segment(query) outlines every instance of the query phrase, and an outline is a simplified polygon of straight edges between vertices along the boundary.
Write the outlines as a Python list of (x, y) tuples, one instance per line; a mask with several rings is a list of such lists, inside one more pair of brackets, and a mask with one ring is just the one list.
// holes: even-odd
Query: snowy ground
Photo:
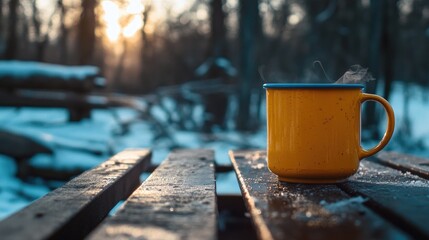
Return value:
[[(103, 110), (94, 111), (91, 119), (75, 123), (67, 123), (67, 112), (61, 109), (45, 109), (23, 108), (18, 110), (13, 108), (0, 108), (0, 123), (2, 128), (31, 137), (54, 149), (54, 155), (38, 154), (29, 160), (32, 166), (45, 167), (62, 170), (83, 169), (90, 169), (106, 159), (113, 154), (127, 148), (153, 148), (153, 163), (160, 163), (167, 155), (172, 145), (171, 139), (161, 139), (153, 143), (154, 134), (151, 125), (144, 121), (138, 121), (132, 124), (129, 132), (124, 135), (118, 134), (121, 130), (120, 125), (111, 112)], [(5, 217), (23, 207), (52, 190), (52, 186), (58, 186), (63, 183), (48, 182), (36, 179), (30, 182), (24, 182), (15, 177), (17, 168), (15, 160), (0, 154), (0, 219)], [(235, 133), (220, 133), (215, 136), (201, 135), (195, 132), (175, 131), (171, 138), (182, 147), (191, 148), (210, 148), (215, 150), (218, 163), (229, 164), (228, 150), (236, 148), (246, 139), (247, 144), (257, 147), (264, 147), (265, 143), (264, 131), (253, 135), (246, 135)], [(217, 180), (218, 186), (217, 190), (222, 193), (239, 193), (234, 173), (220, 174)], [(130, 119), (137, 118), (137, 113), (129, 109), (117, 109), (117, 115), (124, 119)]]
[[(171, 140), (163, 139), (153, 142), (154, 133), (151, 125), (144, 121), (140, 121), (132, 124), (129, 132), (123, 135), (119, 134), (121, 129), (117, 121), (109, 111), (95, 110), (92, 119), (76, 123), (70, 123), (66, 122), (67, 114), (63, 109), (34, 109), (26, 108), (18, 110), (11, 108), (0, 108), (0, 127), (34, 137), (55, 149), (54, 155), (37, 155), (30, 160), (32, 165), (41, 166), (48, 166), (59, 169), (68, 169), (79, 168), (88, 169), (95, 166), (113, 154), (126, 148), (137, 148), (141, 147), (152, 148), (154, 152), (153, 162), (159, 163), (165, 158), (171, 147)], [(395, 84), (391, 102), (396, 114), (397, 126), (394, 138), (389, 145), (388, 149), (429, 157), (429, 126), (427, 122), (429, 118), (429, 101), (424, 90), (414, 85), (405, 92), (403, 84)], [(23, 182), (15, 177), (16, 165), (14, 160), (6, 156), (0, 155), (0, 219), (7, 216), (52, 190), (52, 183), (48, 184), (40, 179), (29, 182)], [(229, 164), (228, 150), (238, 148), (244, 142), (255, 148), (266, 148), (265, 130), (263, 126), (261, 131), (255, 134), (249, 134), (245, 135), (234, 132), (222, 132), (213, 136), (201, 135), (195, 132), (173, 131), (172, 139), (182, 147), (193, 148), (213, 148), (216, 153), (216, 160), (220, 163)], [(234, 173), (227, 173), (217, 176), (217, 192), (222, 193), (240, 193)], [(133, 118), (137, 116), (136, 112), (128, 109), (117, 109), (117, 115), (124, 119)], [(407, 92), (411, 93), (407, 109), (404, 98)], [(411, 125), (404, 120), (405, 112), (409, 112)], [(408, 144), (404, 144), (402, 139), (397, 136), (407, 135)], [(374, 143), (368, 143), (368, 147)]]

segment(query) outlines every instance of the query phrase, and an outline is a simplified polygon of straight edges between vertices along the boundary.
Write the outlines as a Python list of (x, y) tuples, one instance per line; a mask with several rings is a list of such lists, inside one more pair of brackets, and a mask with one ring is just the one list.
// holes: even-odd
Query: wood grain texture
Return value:
[(217, 229), (216, 201), (214, 167), (214, 152), (209, 150), (183, 150), (173, 152), (169, 156), (132, 195), (116, 215), (104, 221), (102, 225), (92, 233), (89, 239), (211, 239), (216, 239)]
[(425, 239), (429, 239), (429, 209), (428, 205), (429, 201), (429, 181), (414, 175), (408, 172), (404, 173), (375, 163), (367, 160), (362, 160), (360, 166), (358, 173), (353, 176), (345, 183), (338, 185), (344, 190), (351, 194), (363, 196), (370, 200), (366, 203), (376, 211), (383, 215), (388, 219), (407, 231), (416, 238)]
[(128, 197), (140, 184), (139, 176), (143, 171), (145, 167), (150, 165), (150, 160), (151, 152), (148, 150), (126, 150), (114, 156), (94, 169), (86, 172), (75, 178), (62, 187), (57, 189), (1, 222), (0, 223), (0, 239), (80, 239), (87, 235), (95, 226), (101, 222), (117, 202)]
[(375, 158), (382, 164), (396, 169), (402, 171), (407, 172), (407, 171), (411, 173), (419, 176), (426, 179), (429, 179), (429, 160), (424, 158), (393, 152), (380, 152)]
[(229, 153), (237, 175), (244, 199), (260, 239), (390, 239), (394, 238), (405, 239), (410, 237), (363, 205), (366, 199), (359, 197), (352, 197), (344, 192), (335, 185), (312, 185), (280, 183), (275, 175), (267, 169), (266, 156), (265, 151), (235, 151)]

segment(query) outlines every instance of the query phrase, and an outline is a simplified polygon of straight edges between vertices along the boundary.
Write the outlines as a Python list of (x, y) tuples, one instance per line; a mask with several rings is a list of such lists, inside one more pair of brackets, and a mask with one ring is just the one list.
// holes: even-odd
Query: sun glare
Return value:
[(141, 13), (144, 9), (144, 6), (141, 0), (130, 0), (127, 4), (123, 5), (118, 4), (116, 1), (110, 1), (106, 0), (101, 2), (101, 6), (102, 14), (101, 18), (103, 23), (105, 27), (105, 34), (109, 41), (114, 42), (118, 41), (121, 36), (128, 38), (133, 37), (143, 26), (143, 22), (142, 18)]
[(142, 19), (137, 16), (133, 16), (132, 20), (124, 27), (123, 31), (122, 31), (124, 36), (129, 38), (133, 36), (138, 31), (143, 27), (143, 23)]

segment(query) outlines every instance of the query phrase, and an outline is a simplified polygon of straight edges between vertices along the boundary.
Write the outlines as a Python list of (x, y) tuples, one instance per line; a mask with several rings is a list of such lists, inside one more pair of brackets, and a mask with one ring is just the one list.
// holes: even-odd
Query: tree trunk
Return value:
[(208, 56), (217, 57), (221, 56), (225, 57), (227, 52), (226, 43), (226, 35), (225, 18), (225, 14), (223, 10), (223, 0), (211, 0), (210, 4), (211, 14), (211, 23), (210, 21), (211, 29), (211, 34), (209, 52)]
[(237, 124), (237, 129), (245, 131), (252, 130), (256, 127), (257, 121), (256, 111), (252, 111), (259, 106), (251, 106), (252, 104), (251, 100), (253, 91), (255, 88), (258, 74), (257, 70), (258, 66), (258, 53), (259, 41), (262, 34), (261, 23), (261, 18), (259, 14), (259, 5), (258, 0), (240, 0), (239, 3), (240, 4), (239, 29), (240, 57), (240, 75), (239, 98), (239, 106)]
[[(3, 36), (3, 1), (5, 0), (0, 0), (0, 32)], [(0, 41), (4, 41), (3, 40), (2, 37), (4, 36), (0, 37)], [(0, 53), (1, 55), (1, 51)], [(0, 43), (1, 45), (1, 42)]]
[(127, 38), (126, 40), (124, 36), (121, 36), (122, 48), (122, 52), (119, 59), (115, 72), (113, 80), (114, 82), (113, 86), (116, 91), (120, 91), (122, 86), (121, 85), (121, 79), (124, 67), (125, 59), (127, 52), (127, 47), (128, 49), (127, 42)]
[(4, 0), (0, 0), (0, 60), (3, 55), (4, 47), (4, 41), (3, 22), (4, 22), (3, 19), (4, 14), (3, 11), (3, 4)]
[(148, 81), (149, 71), (151, 63), (155, 60), (152, 57), (153, 53), (152, 55), (153, 50), (151, 49), (150, 42), (148, 35), (146, 31), (147, 29), (147, 25), (152, 7), (152, 5), (150, 4), (145, 4), (145, 7), (143, 13), (142, 11), (142, 16), (143, 26), (141, 30), (142, 43), (141, 48), (141, 65), (140, 78), (143, 83), (143, 88), (150, 89), (154, 88), (153, 87), (153, 81)]
[(78, 37), (77, 42), (78, 50), (77, 48), (78, 56), (78, 64), (83, 65), (92, 63), (95, 44), (95, 36), (96, 20), (95, 9), (97, 4), (97, 0), (82, 0), (81, 7), (82, 5), (82, 10), (78, 25)]
[(68, 31), (65, 25), (65, 21), (66, 9), (63, 3), (63, 0), (57, 0), (57, 5), (60, 11), (60, 34), (59, 39), (60, 63), (63, 64), (67, 64), (68, 62), (68, 54), (67, 43)]
[[(217, 65), (216, 60), (219, 58), (226, 58), (227, 53), (226, 42), (225, 14), (223, 10), (223, 0), (210, 0), (210, 20), (211, 32), (209, 45), (207, 51), (205, 64), (211, 64), (208, 71), (203, 77), (207, 79), (220, 79), (223, 83), (227, 83), (229, 77), (223, 68)], [(228, 97), (224, 90), (224, 89), (208, 93), (203, 95), (204, 99), (204, 116), (203, 131), (207, 132), (211, 132), (214, 126), (218, 126), (221, 128), (225, 128), (225, 120), (228, 103)]]
[(384, 74), (384, 83), (383, 95), (386, 99), (390, 98), (391, 91), (394, 74), (395, 52), (395, 45), (397, 37), (396, 35), (396, 31), (398, 24), (399, 15), (399, 11), (397, 5), (397, 0), (384, 1), (384, 9), (387, 9), (387, 13), (384, 17), (383, 38), (383, 50), (384, 66), (383, 70)]
[(46, 33), (46, 36), (42, 36), (41, 29), (41, 21), (39, 17), (39, 12), (37, 6), (37, 0), (33, 0), (32, 5), (32, 21), (34, 29), (36, 49), (36, 53), (35, 60), (38, 61), (42, 62), (44, 58), (45, 48), (46, 48), (48, 39), (47, 38), (48, 33)]
[(4, 57), (6, 59), (14, 59), (16, 56), (16, 52), (18, 45), (17, 40), (17, 28), (18, 16), (17, 12), (18, 10), (19, 0), (9, 0), (9, 14), (8, 29), (7, 31), (8, 33), (6, 41), (6, 47)]
[[(372, 74), (376, 81), (371, 81), (367, 83), (366, 88), (367, 92), (371, 93), (375, 93), (377, 88), (377, 84), (379, 80), (380, 76), (380, 47), (382, 39), (383, 23), (383, 17), (385, 13), (385, 9), (383, 9), (383, 2), (379, 0), (371, 0), (370, 5), (370, 12), (371, 20), (369, 40), (369, 68)], [(363, 124), (365, 125), (365, 129), (370, 130), (370, 137), (375, 139), (379, 138), (378, 126), (379, 118), (376, 111), (376, 106), (374, 102), (370, 101), (371, 102), (366, 103), (366, 108), (363, 120)]]

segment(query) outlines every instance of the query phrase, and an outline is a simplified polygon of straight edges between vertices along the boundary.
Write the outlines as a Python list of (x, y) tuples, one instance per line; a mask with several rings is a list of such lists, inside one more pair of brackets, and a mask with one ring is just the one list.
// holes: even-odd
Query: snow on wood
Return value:
[(24, 88), (37, 89), (49, 89), (56, 90), (60, 89), (65, 90), (84, 91), (88, 91), (96, 87), (103, 87), (105, 84), (105, 80), (101, 77), (99, 68), (94, 66), (67, 66), (37, 62), (21, 61), (0, 61), (0, 87), (8, 89)]
[(3, 78), (8, 77), (16, 79), (24, 79), (36, 76), (42, 76), (52, 78), (56, 78), (66, 80), (72, 79), (75, 80), (84, 80), (87, 78), (96, 76), (100, 73), (98, 67), (92, 66), (67, 66), (52, 64), (37, 62), (11, 61), (0, 61), (0, 77)]

